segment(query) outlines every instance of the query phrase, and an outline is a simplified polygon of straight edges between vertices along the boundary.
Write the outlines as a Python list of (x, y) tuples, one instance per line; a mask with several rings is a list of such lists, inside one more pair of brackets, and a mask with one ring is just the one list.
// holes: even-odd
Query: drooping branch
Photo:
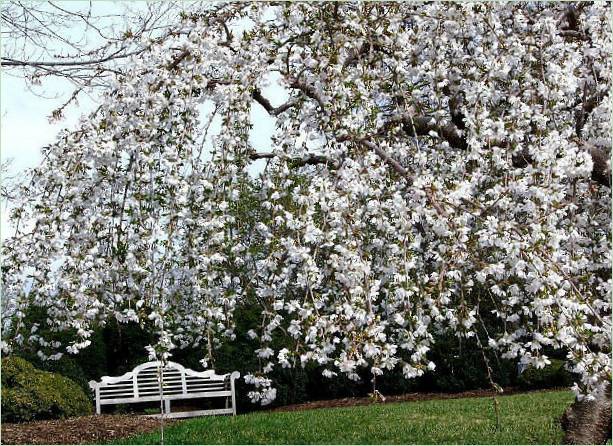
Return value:
[[(410, 172), (378, 145), (366, 139), (362, 139), (357, 141), (368, 149), (372, 150), (383, 160), (397, 173), (404, 178), (409, 186), (413, 184), (413, 179)], [(423, 189), (429, 202), (430, 202), (439, 215), (447, 217), (447, 212), (442, 207), (434, 195), (434, 193), (431, 186)]]
[(362, 139), (358, 141), (358, 142), (367, 148), (373, 151), (383, 160), (389, 165), (393, 168), (393, 170), (403, 177), (410, 183), (411, 185), (413, 181), (409, 174), (408, 170), (403, 167), (398, 161), (394, 159), (385, 151), (380, 147), (372, 142), (366, 139)]

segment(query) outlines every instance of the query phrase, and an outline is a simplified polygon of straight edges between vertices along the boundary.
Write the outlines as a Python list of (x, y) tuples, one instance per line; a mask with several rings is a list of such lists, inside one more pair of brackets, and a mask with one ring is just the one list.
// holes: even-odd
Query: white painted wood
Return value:
[[(96, 413), (101, 414), (101, 405), (147, 402), (164, 400), (164, 413), (170, 418), (179, 418), (203, 415), (236, 414), (236, 401), (234, 380), (241, 376), (238, 372), (222, 375), (216, 374), (214, 370), (209, 370), (198, 372), (188, 369), (177, 363), (168, 362), (162, 371), (162, 387), (158, 381), (157, 375), (160, 364), (156, 361), (150, 361), (136, 367), (131, 371), (117, 377), (103, 376), (100, 382), (90, 381), (89, 386), (95, 391), (96, 407)], [(170, 413), (170, 401), (198, 398), (226, 397), (226, 409), (179, 412)], [(232, 402), (232, 407), (227, 407), (229, 397)], [(227, 385), (229, 381), (229, 390)]]
[[(205, 392), (171, 395), (164, 395), (163, 400), (178, 400), (198, 398), (231, 397), (231, 390), (226, 391)], [(160, 397), (158, 393), (157, 395), (141, 396), (137, 398), (133, 397), (123, 397), (117, 398), (101, 399), (100, 405), (119, 404), (126, 403), (124, 404), (143, 402), (160, 401)]]
[(232, 403), (232, 413), (234, 417), (236, 414), (236, 403), (235, 390), (235, 386), (234, 381), (240, 377), (240, 373), (236, 371), (230, 375), (230, 380)]
[(181, 383), (182, 391), (183, 393), (187, 393), (186, 375), (185, 373), (181, 375)]
[(98, 384), (93, 380), (89, 382), (90, 389), (91, 388), (95, 391), (96, 410), (96, 414), (100, 415), (101, 414), (100, 395), (100, 390), (96, 385)]
[[(165, 418), (183, 418), (200, 416), (207, 415), (228, 415), (233, 414), (232, 409), (210, 409), (208, 410), (187, 411), (181, 412), (176, 412), (168, 414), (165, 414)], [(159, 414), (154, 414), (150, 415), (144, 415), (148, 417), (158, 418), (162, 415)]]

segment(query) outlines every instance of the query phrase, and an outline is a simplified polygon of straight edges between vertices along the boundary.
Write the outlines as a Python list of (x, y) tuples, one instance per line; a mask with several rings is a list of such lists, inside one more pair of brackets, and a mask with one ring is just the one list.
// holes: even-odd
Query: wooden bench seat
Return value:
[[(194, 371), (174, 362), (168, 362), (162, 372), (163, 386), (160, 386), (158, 375), (161, 365), (160, 361), (152, 361), (140, 365), (123, 375), (116, 377), (103, 376), (100, 382), (90, 381), (89, 385), (95, 393), (96, 407), (96, 413), (101, 414), (101, 405), (138, 403), (160, 401), (164, 401), (164, 416), (170, 418), (177, 418), (207, 415), (236, 414), (235, 380), (241, 376), (238, 372), (221, 375), (217, 375), (214, 370), (199, 372)], [(171, 413), (171, 401), (178, 400), (194, 399), (195, 398), (225, 398), (225, 408)]]

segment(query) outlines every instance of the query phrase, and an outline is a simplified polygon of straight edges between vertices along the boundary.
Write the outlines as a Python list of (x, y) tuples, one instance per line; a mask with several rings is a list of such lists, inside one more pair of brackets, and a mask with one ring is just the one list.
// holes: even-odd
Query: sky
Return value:
[[(0, 78), (0, 161), (11, 160), (7, 177), (26, 178), (28, 169), (38, 166), (41, 161), (41, 148), (54, 142), (58, 132), (64, 128), (75, 129), (81, 115), (87, 115), (98, 106), (98, 97), (79, 95), (77, 104), (66, 108), (63, 120), (52, 122), (49, 119), (51, 112), (66, 101), (74, 91), (72, 85), (63, 79), (45, 78), (42, 85), (32, 90), (23, 78), (3, 68)], [(260, 151), (270, 150), (271, 137), (274, 129), (274, 119), (269, 116), (261, 106), (255, 104), (250, 117), (255, 125), (249, 140)], [(287, 98), (287, 92), (277, 86), (273, 80), (271, 86), (264, 88), (262, 92), (271, 102), (273, 106), (281, 105)], [(0, 210), (0, 239), (3, 240), (13, 232), (7, 217), (9, 210), (6, 203), (2, 203)], [(93, 2), (106, 13), (114, 13), (122, 10), (116, 2)], [(255, 176), (262, 167), (265, 161), (260, 160), (250, 168), (250, 172)], [(80, 3), (60, 1), (61, 4), (77, 5)]]
[[(23, 79), (10, 76), (3, 69), (0, 80), (0, 157), (1, 161), (11, 160), (7, 174), (8, 178), (14, 177), (21, 178), (26, 174), (27, 169), (35, 167), (41, 162), (41, 148), (53, 142), (58, 132), (63, 128), (70, 128), (75, 126), (81, 114), (93, 110), (95, 106), (92, 100), (85, 98), (79, 101), (79, 107), (73, 107), (67, 111), (65, 119), (51, 124), (48, 118), (52, 110), (62, 103), (61, 98), (67, 98), (66, 94), (70, 91), (65, 82), (50, 79), (44, 89), (47, 97), (38, 96), (28, 89), (26, 83)], [(6, 203), (2, 203), (1, 210), (0, 231), (3, 240), (11, 232), (7, 217), (8, 210)]]

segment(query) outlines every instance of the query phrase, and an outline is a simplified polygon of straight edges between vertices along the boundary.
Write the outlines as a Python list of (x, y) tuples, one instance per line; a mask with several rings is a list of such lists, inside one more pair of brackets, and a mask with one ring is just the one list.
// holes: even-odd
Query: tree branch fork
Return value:
[[(469, 146), (464, 132), (451, 122), (444, 124), (437, 123), (435, 119), (425, 116), (416, 116), (409, 114), (396, 114), (389, 118), (380, 128), (374, 136), (379, 137), (383, 136), (395, 127), (401, 126), (403, 130), (409, 137), (426, 136), (437, 136), (448, 143), (450, 147), (460, 150), (467, 150)], [(611, 187), (611, 168), (608, 154), (604, 148), (584, 141), (579, 141), (580, 149), (587, 152), (593, 161), (592, 180), (601, 185)], [(401, 176), (412, 182), (409, 172), (395, 159), (369, 138), (354, 138), (346, 136), (337, 137), (338, 142), (353, 140), (373, 151), (395, 171)], [(275, 117), (297, 105), (300, 100), (292, 99), (277, 107), (273, 107), (270, 101), (262, 95), (260, 89), (255, 89), (252, 95), (253, 99), (263, 107), (270, 115)], [(535, 162), (526, 149), (513, 155), (512, 160), (512, 166), (516, 168), (522, 168)], [(329, 158), (318, 155), (312, 155), (306, 158), (293, 160), (295, 166), (330, 162)], [(503, 147), (508, 146), (508, 142), (503, 140), (489, 139), (486, 145)], [(276, 155), (270, 153), (256, 153), (252, 155), (252, 159), (272, 158)], [(316, 101), (321, 105), (324, 105), (320, 96)], [(306, 88), (301, 84), (302, 89)]]

